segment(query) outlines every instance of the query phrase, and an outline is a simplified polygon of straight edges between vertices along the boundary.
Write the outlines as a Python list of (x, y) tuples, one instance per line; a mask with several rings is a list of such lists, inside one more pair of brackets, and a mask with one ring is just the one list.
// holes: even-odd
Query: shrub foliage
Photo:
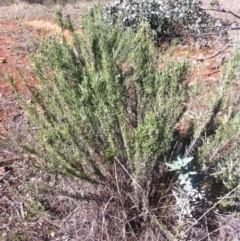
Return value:
[(31, 148), (35, 153), (42, 152), (48, 162), (59, 167), (59, 171), (68, 173), (97, 182), (112, 176), (110, 167), (116, 159), (123, 165), (143, 188), (147, 174), (153, 166), (157, 158), (169, 150), (173, 136), (174, 128), (183, 110), (180, 104), (186, 95), (184, 88), (178, 83), (185, 79), (187, 68), (187, 61), (178, 62), (170, 61), (165, 65), (163, 70), (159, 71), (157, 58), (154, 54), (154, 48), (152, 39), (150, 35), (148, 26), (144, 26), (133, 36), (131, 31), (124, 31), (118, 28), (109, 28), (102, 14), (94, 12), (85, 19), (84, 36), (74, 35), (73, 46), (65, 41), (62, 45), (55, 38), (46, 42), (38, 55), (32, 56), (33, 65), (39, 80), (39, 85), (32, 90), (33, 103), (27, 105), (30, 115), (39, 126), (41, 147)]
[[(73, 38), (70, 42), (65, 39), (49, 38), (31, 58), (34, 71), (39, 81), (36, 86), (30, 86), (26, 83), (31, 97), (30, 101), (18, 94), (19, 101), (27, 111), (30, 119), (29, 128), (35, 127), (32, 135), (21, 144), (25, 150), (43, 159), (48, 171), (64, 174), (106, 187), (122, 209), (125, 228), (132, 239), (137, 240), (143, 229), (150, 229), (159, 238), (170, 240), (185, 238), (190, 234), (184, 233), (184, 212), (191, 218), (194, 209), (192, 201), (199, 201), (203, 212), (209, 202), (201, 206), (207, 199), (217, 199), (221, 194), (209, 194), (203, 195), (205, 201), (201, 201), (202, 196), (199, 188), (213, 190), (217, 185), (222, 194), (236, 187), (239, 183), (238, 148), (234, 148), (233, 143), (239, 143), (239, 132), (237, 128), (239, 112), (236, 102), (229, 105), (229, 94), (233, 85), (239, 58), (234, 55), (226, 68), (226, 73), (219, 82), (219, 88), (211, 88), (211, 96), (204, 97), (207, 111), (194, 113), (191, 108), (202, 89), (198, 86), (190, 87), (185, 84), (189, 71), (189, 62), (185, 59), (177, 61), (170, 56), (164, 60), (163, 66), (159, 67), (161, 56), (156, 55), (150, 22), (138, 25), (135, 33), (130, 29), (122, 27), (110, 27), (106, 12), (99, 8), (94, 8), (83, 20), (84, 34), (75, 33), (69, 17), (64, 24), (59, 13), (58, 20), (61, 26), (72, 30)], [(178, 191), (173, 192), (178, 205), (177, 211), (183, 202), (187, 204), (187, 211), (178, 213), (179, 219), (170, 221), (167, 217), (175, 215), (168, 213), (168, 205), (175, 203), (171, 195), (173, 183), (178, 178), (166, 170), (166, 164), (174, 170), (181, 170), (179, 177)], [(184, 117), (191, 127), (184, 136), (176, 130), (177, 123)], [(13, 79), (9, 81), (18, 93)], [(229, 148), (227, 152), (223, 151), (227, 144)], [(226, 163), (231, 159), (231, 167)], [(181, 184), (186, 188), (181, 192)], [(224, 118), (223, 113), (230, 113)], [(188, 109), (184, 103), (189, 102)], [(178, 162), (171, 162), (177, 158)], [(187, 166), (191, 160), (191, 167)]]
[(209, 14), (202, 10), (202, 2), (197, 0), (175, 0), (165, 1), (163, 0), (159, 1), (137, 0), (120, 0), (116, 2), (116, 3), (106, 7), (105, 10), (110, 16), (110, 22), (113, 26), (120, 15), (122, 18), (122, 25), (126, 27), (130, 27), (136, 31), (140, 25), (144, 25), (147, 21), (149, 23), (152, 30), (152, 34), (157, 38), (163, 38), (170, 37), (170, 38), (182, 36), (187, 34), (198, 35), (205, 32), (207, 27), (208, 32), (210, 26), (214, 26), (214, 31), (216, 31), (216, 27), (219, 26), (220, 22), (216, 22)]

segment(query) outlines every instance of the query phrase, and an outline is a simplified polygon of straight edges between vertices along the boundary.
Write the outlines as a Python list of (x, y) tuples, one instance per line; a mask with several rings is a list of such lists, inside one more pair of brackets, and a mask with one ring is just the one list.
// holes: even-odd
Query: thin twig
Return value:
[(72, 212), (67, 215), (67, 218), (66, 216), (62, 222), (65, 223), (69, 217), (73, 215), (79, 208), (79, 206), (77, 206)]
[[(209, 29), (212, 28), (210, 29), (217, 28), (223, 28), (230, 27), (230, 25), (225, 25), (221, 26), (198, 26), (199, 29)], [(217, 34), (217, 33), (216, 32), (216, 34)]]
[(216, 232), (220, 230), (225, 227), (228, 227), (226, 226), (222, 226), (209, 233), (202, 238), (196, 241), (202, 241), (203, 240), (211, 234)]
[(127, 173), (134, 183), (138, 184), (136, 185), (141, 189), (142, 193), (143, 191), (141, 187), (138, 183), (131, 175), (122, 164), (118, 159), (118, 158), (115, 157), (115, 160), (119, 163), (126, 173)]
[(105, 213), (108, 205), (110, 201), (114, 198), (116, 197), (114, 196), (112, 196), (105, 205), (103, 212), (102, 223), (102, 236), (101, 240), (104, 240), (103, 235), (104, 226), (105, 220)]
[(227, 28), (223, 29), (219, 34), (218, 38), (210, 45), (210, 47), (214, 46), (219, 40), (222, 36), (223, 33), (229, 30), (228, 26)]
[(240, 186), (240, 183), (238, 186), (233, 189), (233, 190), (229, 192), (216, 203), (210, 208), (199, 218), (187, 229), (185, 233), (186, 233), (195, 225), (208, 213), (213, 209), (220, 203), (225, 199), (232, 193), (237, 190)]
[(222, 49), (207, 57), (206, 58), (194, 59), (192, 60), (200, 61), (204, 61), (215, 57), (226, 50), (227, 48), (232, 47), (233, 47), (233, 45), (227, 44), (222, 48)]
[(202, 9), (202, 10), (207, 11), (215, 11), (219, 12), (228, 13), (239, 19), (240, 19), (240, 16), (233, 12), (228, 10), (222, 9), (224, 8), (218, 8), (216, 9), (212, 8), (214, 9), (210, 8), (205, 8), (207, 9), (203, 8)]
[(60, 225), (56, 223), (44, 216), (41, 216), (42, 219), (54, 226), (60, 229), (61, 230), (62, 229), (62, 225), (60, 223)]
[[(213, 35), (218, 35), (221, 33), (210, 32), (206, 33), (200, 34), (196, 36), (194, 34), (194, 38), (199, 38), (204, 36)], [(225, 30), (225, 29), (224, 28), (224, 30)], [(223, 30), (222, 29), (222, 31), (223, 31)]]
[(5, 175), (0, 178), (0, 182), (2, 182), (10, 172), (10, 170), (8, 171), (4, 174)]
[(4, 166), (12, 164), (16, 161), (20, 159), (22, 157), (18, 157), (16, 156), (14, 157), (1, 160), (0, 161), (0, 166)]
[[(115, 176), (116, 183), (118, 192), (120, 198), (119, 198), (122, 208), (123, 213), (125, 220), (129, 226), (130, 230), (133, 240), (137, 240), (137, 238), (135, 234), (131, 228), (131, 226), (128, 220), (126, 211), (125, 210), (124, 204), (122, 200), (122, 197), (118, 183), (118, 179), (116, 167), (116, 162), (114, 162)], [(128, 174), (131, 178), (131, 176), (120, 162), (115, 156), (115, 160), (119, 161), (118, 162), (124, 169)]]
[(233, 27), (231, 28), (229, 29), (231, 30), (240, 30), (240, 27)]

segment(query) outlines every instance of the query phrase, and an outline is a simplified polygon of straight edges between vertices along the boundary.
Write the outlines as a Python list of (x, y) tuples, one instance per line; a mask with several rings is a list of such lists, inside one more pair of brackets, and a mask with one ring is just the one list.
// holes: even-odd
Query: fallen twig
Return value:
[(206, 36), (219, 35), (218, 38), (209, 46), (211, 47), (217, 43), (220, 39), (221, 38), (223, 33), (231, 29), (231, 30), (233, 29), (229, 27), (229, 26), (227, 27), (226, 27), (222, 30), (221, 31), (216, 33), (217, 32), (211, 32), (200, 34), (193, 37), (196, 38), (200, 38), (204, 36)]
[(220, 32), (218, 38), (209, 46), (211, 47), (217, 43), (220, 39), (221, 38), (223, 33), (229, 30), (229, 27), (228, 27), (224, 29)]
[(6, 166), (12, 164), (16, 161), (20, 159), (20, 157), (16, 157), (18, 156), (6, 159), (0, 160), (0, 166)]
[(199, 38), (204, 36), (215, 35), (220, 35), (224, 32), (230, 29), (228, 28), (230, 27), (227, 27), (223, 29), (220, 33), (216, 32), (210, 32), (197, 35), (194, 36), (194, 38)]
[(0, 182), (2, 182), (7, 176), (11, 171), (10, 170), (8, 171), (0, 178)]
[(191, 231), (191, 228), (197, 224), (203, 217), (213, 209), (220, 203), (225, 199), (232, 193), (237, 190), (240, 186), (240, 183), (239, 185), (229, 192), (224, 196), (210, 208), (193, 223), (185, 232), (185, 235), (190, 229)]
[(210, 77), (211, 75), (221, 72), (218, 70), (216, 71), (214, 71), (207, 74), (204, 74), (205, 77)]
[(207, 9), (203, 8), (202, 9), (202, 10), (207, 11), (215, 11), (219, 12), (228, 13), (239, 19), (240, 19), (240, 16), (233, 12), (222, 8), (215, 8), (217, 9), (213, 8), (205, 8)]
[(222, 48), (222, 49), (209, 56), (205, 58), (194, 59), (192, 60), (200, 61), (201, 61), (201, 62), (215, 57), (226, 50), (227, 48), (232, 47), (233, 47), (233, 45), (227, 44)]

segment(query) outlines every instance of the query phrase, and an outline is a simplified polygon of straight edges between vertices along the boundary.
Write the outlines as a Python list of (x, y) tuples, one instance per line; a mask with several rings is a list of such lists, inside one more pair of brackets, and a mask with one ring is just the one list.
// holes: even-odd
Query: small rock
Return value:
[(2, 57), (0, 57), (0, 63), (7, 63), (7, 59)]

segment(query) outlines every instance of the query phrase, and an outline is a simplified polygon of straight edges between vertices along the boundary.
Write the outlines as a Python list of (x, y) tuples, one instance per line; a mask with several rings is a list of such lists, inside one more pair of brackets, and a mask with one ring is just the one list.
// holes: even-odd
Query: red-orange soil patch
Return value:
[[(1, 97), (5, 93), (11, 93), (11, 90), (5, 79), (5, 75), (9, 74), (17, 80), (19, 88), (22, 89), (23, 87), (18, 75), (18, 71), (23, 71), (28, 77), (29, 83), (35, 83), (36, 81), (34, 76), (31, 71), (28, 55), (31, 50), (33, 44), (36, 39), (40, 40), (51, 34), (59, 35), (61, 32), (61, 28), (51, 19), (38, 19), (34, 20), (27, 20), (20, 23), (19, 20), (14, 20), (10, 22), (6, 22), (0, 23), (0, 89)], [(67, 39), (70, 40), (72, 36), (68, 30), (63, 32)]]
[[(29, 51), (29, 45), (27, 41), (23, 35), (23, 28), (17, 21), (13, 21), (10, 23), (0, 23), (0, 57), (6, 61), (0, 63), (0, 92), (1, 96), (5, 96), (6, 94), (11, 93), (11, 87), (7, 84), (6, 80), (6, 76), (9, 75), (13, 76), (13, 78), (17, 80), (19, 89), (23, 89), (23, 86), (19, 79), (18, 72), (20, 71), (24, 71), (28, 77), (30, 83), (34, 81), (34, 77), (30, 70), (30, 65), (28, 57)], [(31, 33), (32, 32), (28, 32), (28, 40), (32, 38)]]
[[(14, 19), (9, 22), (5, 21), (0, 22), (0, 140), (8, 135), (9, 130), (11, 126), (16, 124), (16, 120), (19, 121), (24, 117), (24, 113), (17, 103), (13, 95), (13, 92), (6, 80), (6, 76), (9, 75), (13, 77), (17, 84), (17, 88), (22, 94), (27, 95), (27, 88), (23, 85), (22, 78), (18, 75), (21, 71), (26, 77), (27, 84), (34, 85), (38, 82), (35, 76), (32, 72), (30, 62), (28, 57), (31, 52), (36, 50), (37, 44), (49, 35), (58, 35), (62, 34), (61, 28), (55, 23), (53, 19), (45, 18), (47, 19), (28, 19), (22, 20)], [(71, 40), (72, 36), (68, 30), (62, 32), (67, 40)], [(6, 155), (2, 153), (3, 147), (0, 147), (0, 160)], [(83, 33), (80, 29), (78, 33)]]

